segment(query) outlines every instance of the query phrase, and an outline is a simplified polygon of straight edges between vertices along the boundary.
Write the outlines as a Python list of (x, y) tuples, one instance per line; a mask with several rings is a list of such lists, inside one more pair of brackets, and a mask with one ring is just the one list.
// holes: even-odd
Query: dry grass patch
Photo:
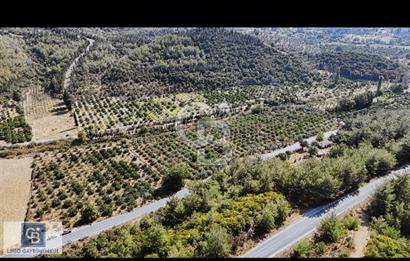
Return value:
[[(22, 221), (24, 220), (30, 195), (31, 167), (33, 158), (28, 157), (16, 159), (0, 159), (0, 222), (9, 221)], [(0, 228), (0, 254), (3, 247), (3, 227), (1, 223)]]

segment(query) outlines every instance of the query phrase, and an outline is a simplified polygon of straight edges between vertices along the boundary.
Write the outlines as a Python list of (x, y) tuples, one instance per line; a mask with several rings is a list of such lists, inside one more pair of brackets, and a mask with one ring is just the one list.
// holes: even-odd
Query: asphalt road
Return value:
[[(272, 152), (261, 155), (260, 158), (263, 160), (269, 159), (277, 156), (283, 153), (286, 153), (287, 151), (292, 152), (296, 151), (302, 148), (300, 143), (298, 142), (283, 148), (276, 150)], [(331, 136), (336, 134), (338, 130), (334, 130), (324, 133), (324, 139), (326, 140)], [(303, 140), (308, 142), (309, 144), (316, 140), (316, 136), (313, 136)]]
[[(133, 210), (133, 211), (118, 215), (107, 219), (74, 229), (73, 229), (71, 233), (62, 236), (62, 240), (63, 245), (71, 242), (98, 235), (104, 231), (108, 230), (120, 225), (123, 225), (128, 222), (137, 218), (139, 218), (147, 214), (155, 211), (160, 208), (164, 207), (169, 200), (171, 196), (153, 202), (142, 207)], [(25, 258), (33, 257), (37, 254), (35, 253), (26, 253), (22, 254), (8, 254), (1, 257), (27, 257)], [(54, 247), (58, 247), (61, 242), (61, 239), (56, 238), (47, 241), (47, 247), (51, 248)], [(189, 194), (189, 190), (185, 188), (176, 193), (175, 196), (179, 198), (184, 197)]]
[[(139, 218), (160, 208), (165, 206), (170, 197), (167, 197), (162, 199), (158, 200), (129, 212), (122, 214), (97, 222), (73, 229), (70, 233), (62, 236), (62, 242), (63, 245), (89, 237), (96, 236), (102, 232), (124, 224), (134, 219)], [(271, 158), (288, 151), (292, 152), (301, 148), (298, 142), (291, 145), (260, 156), (262, 160), (265, 160)], [(174, 194), (179, 198), (183, 198), (189, 194), (189, 190), (185, 188)], [(12, 254), (1, 256), (4, 257), (32, 257), (36, 255), (35, 253), (28, 253), (23, 255), (21, 254), (16, 255)], [(52, 239), (47, 242), (47, 246), (57, 246), (61, 243), (61, 239)], [(338, 131), (334, 130), (325, 133), (323, 138), (327, 139)], [(312, 142), (317, 138), (314, 136), (306, 139), (310, 143)]]
[(303, 214), (300, 218), (285, 228), (268, 239), (262, 242), (242, 256), (241, 257), (249, 258), (254, 257), (274, 257), (315, 231), (323, 219), (333, 211), (338, 216), (351, 209), (367, 199), (375, 190), (379, 185), (398, 176), (410, 173), (410, 164), (397, 170), (391, 172), (389, 175), (373, 180), (358, 190), (336, 201), (329, 204), (312, 209)]

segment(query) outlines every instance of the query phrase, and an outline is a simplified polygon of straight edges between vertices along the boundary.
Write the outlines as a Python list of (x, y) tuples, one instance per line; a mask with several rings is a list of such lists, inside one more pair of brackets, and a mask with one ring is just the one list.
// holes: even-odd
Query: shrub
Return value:
[(318, 231), (319, 233), (319, 238), (325, 242), (330, 243), (335, 243), (339, 241), (345, 233), (345, 231), (343, 225), (341, 221), (337, 220), (335, 215), (333, 212), (330, 216), (323, 220)]
[(302, 241), (295, 246), (291, 255), (292, 258), (306, 258), (311, 257), (314, 253), (314, 248), (311, 242), (309, 241)]
[(81, 215), (82, 220), (86, 223), (90, 223), (96, 220), (99, 216), (99, 214), (95, 207), (93, 207), (90, 205), (86, 205), (83, 209)]
[(186, 163), (182, 163), (180, 164), (174, 165), (168, 169), (166, 174), (163, 179), (163, 184), (162, 184), (165, 189), (169, 191), (176, 191), (180, 189), (184, 186), (184, 180), (189, 174), (189, 168), (187, 164)]
[[(276, 224), (278, 224), (278, 220), (277, 220), (279, 215), (278, 206), (273, 204), (269, 205), (267, 205), (264, 209), (261, 215), (258, 215), (256, 219), (255, 226), (257, 233), (263, 234), (275, 228)], [(282, 208), (281, 212), (285, 211)], [(286, 213), (281, 213), (282, 216)]]
[(324, 134), (323, 131), (320, 131), (316, 136), (316, 140), (320, 142), (321, 140), (322, 142), (324, 138)]
[(344, 227), (349, 230), (357, 231), (359, 226), (359, 220), (356, 218), (352, 216), (347, 216), (342, 220), (343, 224)]
[(108, 217), (112, 216), (113, 212), (112, 208), (111, 207), (111, 206), (105, 204), (104, 203), (101, 207), (100, 211), (103, 216), (108, 216)]
[(204, 257), (219, 258), (223, 258), (228, 256), (231, 250), (231, 244), (229, 241), (229, 236), (224, 228), (217, 226), (213, 226), (210, 230), (205, 236), (205, 241), (201, 242), (202, 244), (202, 254)]

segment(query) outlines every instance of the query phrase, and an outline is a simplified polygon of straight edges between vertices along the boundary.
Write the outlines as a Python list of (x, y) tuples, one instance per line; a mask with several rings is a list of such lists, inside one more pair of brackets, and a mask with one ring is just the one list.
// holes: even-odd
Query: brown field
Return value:
[(33, 87), (25, 94), (24, 109), (26, 120), (32, 128), (34, 142), (47, 141), (69, 138), (77, 138), (77, 129), (74, 122), (74, 119), (67, 110), (62, 100), (55, 98), (53, 98), (47, 94), (39, 87)]
[(3, 250), (3, 221), (24, 221), (30, 195), (31, 169), (31, 164), (33, 159), (29, 157), (17, 159), (0, 159), (0, 236), (0, 255)]

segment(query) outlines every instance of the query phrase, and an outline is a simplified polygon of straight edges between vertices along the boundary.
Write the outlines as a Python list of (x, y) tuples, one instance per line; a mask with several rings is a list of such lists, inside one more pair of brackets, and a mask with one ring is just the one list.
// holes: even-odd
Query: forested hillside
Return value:
[(92, 92), (99, 92), (118, 95), (125, 94), (158, 94), (181, 91), (207, 90), (237, 86), (258, 85), (290, 83), (308, 83), (320, 77), (307, 68), (303, 67), (296, 57), (278, 52), (255, 37), (224, 29), (199, 28), (157, 37), (153, 40), (148, 40), (144, 38), (125, 41), (98, 41), (94, 49), (85, 57), (83, 62), (76, 72), (76, 84), (73, 88), (73, 92), (81, 93)]
[(315, 61), (318, 69), (324, 69), (336, 73), (339, 71), (341, 77), (344, 77), (353, 80), (366, 80), (377, 81), (382, 76), (384, 79), (393, 80), (400, 78), (399, 64), (398, 63), (378, 55), (355, 52), (324, 52), (314, 56)]

